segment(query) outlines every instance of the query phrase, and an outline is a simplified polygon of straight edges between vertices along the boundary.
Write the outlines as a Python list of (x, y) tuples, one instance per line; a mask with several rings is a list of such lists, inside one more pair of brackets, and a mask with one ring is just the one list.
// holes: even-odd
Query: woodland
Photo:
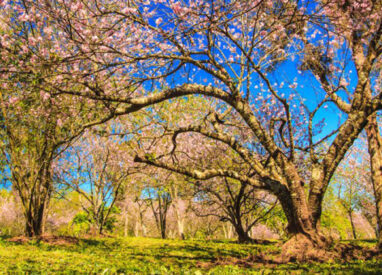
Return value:
[(376, 0), (151, 0), (0, 0), (0, 268), (9, 272), (51, 272), (180, 274), (241, 274), (263, 272), (338, 273), (378, 273), (382, 268), (382, 140), (381, 132), (382, 84), (382, 0)]

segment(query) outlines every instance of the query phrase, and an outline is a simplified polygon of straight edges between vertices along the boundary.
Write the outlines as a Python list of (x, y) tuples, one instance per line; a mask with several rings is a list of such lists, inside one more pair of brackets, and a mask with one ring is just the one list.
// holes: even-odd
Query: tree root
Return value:
[(321, 235), (315, 234), (313, 238), (309, 236), (302, 234), (297, 234), (290, 239), (282, 245), (281, 262), (308, 262), (312, 261), (319, 262), (326, 262), (334, 258), (335, 254), (329, 250), (332, 241), (327, 239)]

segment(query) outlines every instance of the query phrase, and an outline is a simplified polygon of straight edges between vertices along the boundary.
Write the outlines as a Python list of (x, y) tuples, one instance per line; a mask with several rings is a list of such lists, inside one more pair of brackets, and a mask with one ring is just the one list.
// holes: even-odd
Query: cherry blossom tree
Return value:
[(84, 136), (74, 144), (64, 153), (57, 166), (57, 171), (55, 171), (55, 180), (58, 182), (67, 186), (79, 194), (83, 199), (81, 205), (82, 209), (87, 213), (90, 222), (95, 225), (97, 233), (102, 235), (105, 226), (113, 214), (116, 202), (122, 198), (124, 186), (128, 180), (128, 177), (135, 173), (134, 168), (126, 166), (116, 139), (111, 137), (101, 137), (94, 134), (89, 134)]
[(372, 172), (373, 168), (371, 168), (377, 164), (373, 160), (374, 158), (368, 149), (370, 149), (370, 144), (374, 141), (370, 139), (370, 131), (372, 131), (370, 122), (366, 128), (366, 132), (362, 134), (357, 142), (353, 146), (351, 151), (349, 152), (344, 164), (340, 168), (340, 173), (345, 167), (349, 166), (350, 170), (348, 174), (344, 173), (347, 177), (352, 178), (357, 185), (356, 192), (360, 193), (359, 197), (360, 199), (360, 210), (375, 231), (375, 235), (379, 238), (379, 221), (380, 223), (379, 216), (377, 209), (379, 209), (379, 198), (378, 185), (376, 185), (375, 170)]
[(5, 235), (9, 235), (18, 234), (22, 233), (22, 225), (24, 224), (22, 208), (18, 199), (14, 196), (13, 192), (10, 192), (3, 188), (0, 192), (0, 234)]
[[(160, 102), (178, 97), (197, 95), (216, 100), (220, 106), (202, 123), (195, 123), (169, 130), (176, 135), (192, 132), (226, 145), (254, 171), (249, 175), (227, 168), (197, 168), (147, 154), (137, 155), (136, 160), (188, 176), (197, 180), (205, 180), (222, 176), (250, 184), (273, 194), (280, 201), (288, 221), (288, 230), (296, 247), (302, 243), (302, 256), (312, 246), (323, 247), (326, 242), (319, 229), (323, 197), (337, 167), (372, 115), (382, 108), (380, 92), (381, 34), (381, 2), (368, 0), (356, 1), (239, 1), (131, 1), (58, 1), (23, 1), (23, 6), (3, 0), (4, 10), (17, 10), (19, 21), (40, 28), (40, 32), (51, 36), (48, 40), (53, 46), (52, 54), (45, 52), (38, 37), (30, 41), (32, 47), (24, 50), (37, 60), (25, 67), (38, 68), (55, 60), (54, 76), (45, 78), (35, 86), (49, 88), (49, 94), (59, 93), (113, 104), (113, 115), (126, 114)], [(335, 110), (331, 119), (338, 118), (339, 124), (335, 129), (319, 122), (323, 117), (323, 111), (328, 105)], [(300, 154), (306, 154), (309, 158), (308, 171), (301, 169)], [(2, 47), (8, 47), (14, 40), (2, 34)], [(299, 69), (315, 88), (307, 89), (299, 72)], [(330, 143), (326, 151), (316, 150), (325, 139)], [(245, 140), (232, 133), (246, 128)], [(19, 74), (26, 71), (21, 68), (16, 68)], [(311, 100), (315, 92), (317, 101)], [(2, 59), (10, 59), (5, 53)], [(293, 250), (289, 242), (286, 248)]]
[[(56, 90), (43, 84), (44, 80), (51, 79), (62, 80), (62, 76), (55, 71), (55, 65), (59, 60), (58, 55), (54, 54), (54, 46), (49, 38), (50, 32), (40, 24), (33, 25), (33, 20), (27, 20), (30, 6), (27, 2), (3, 2), (1, 4), (0, 50), (1, 58), (0, 102), (1, 118), (1, 159), (6, 163), (3, 167), (5, 173), (9, 173), (7, 180), (11, 182), (22, 202), (26, 222), (25, 231), (27, 236), (37, 236), (43, 234), (43, 226), (47, 208), (54, 189), (53, 178), (53, 169), (55, 158), (89, 127), (105, 122), (115, 117), (114, 110), (111, 105), (88, 99), (70, 98), (58, 95)], [(90, 108), (95, 112), (89, 113)], [(77, 89), (74, 85), (70, 88)]]
[(361, 202), (362, 190), (361, 185), (357, 180), (363, 177), (360, 177), (360, 171), (357, 171), (356, 163), (348, 159), (344, 159), (347, 163), (346, 167), (340, 167), (343, 168), (338, 170), (333, 179), (333, 180), (337, 182), (338, 195), (338, 199), (341, 204), (346, 211), (349, 219), (352, 231), (353, 238), (357, 240), (357, 234), (354, 221), (354, 216), (356, 211), (359, 210)]

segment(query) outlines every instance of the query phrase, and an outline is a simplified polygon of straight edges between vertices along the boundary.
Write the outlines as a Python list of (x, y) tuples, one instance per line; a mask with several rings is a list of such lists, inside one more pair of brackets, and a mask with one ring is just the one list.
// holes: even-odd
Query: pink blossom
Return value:
[(40, 95), (43, 100), (45, 101), (49, 99), (50, 98), (50, 94), (43, 91), (40, 91)]
[(9, 99), (9, 103), (12, 104), (16, 103), (18, 100), (18, 98), (16, 97), (12, 97)]
[(62, 127), (63, 123), (60, 117), (57, 121), (57, 125), (58, 127)]
[(163, 20), (160, 16), (159, 18), (156, 19), (155, 23), (157, 26), (160, 25)]
[(268, 32), (264, 30), (260, 32), (261, 37), (262, 36), (265, 36), (267, 33)]

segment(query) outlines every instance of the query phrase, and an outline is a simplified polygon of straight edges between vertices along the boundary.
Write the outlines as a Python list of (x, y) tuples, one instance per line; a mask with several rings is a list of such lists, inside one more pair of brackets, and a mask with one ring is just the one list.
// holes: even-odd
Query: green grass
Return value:
[[(246, 264), (246, 258), (262, 253), (275, 254), (281, 249), (274, 244), (262, 245), (255, 244), (245, 245), (222, 241), (170, 240), (164, 240), (149, 238), (104, 238), (100, 239), (82, 240), (76, 245), (55, 245), (34, 241), (24, 244), (11, 243), (6, 240), (0, 240), (0, 272), (9, 273), (84, 273), (113, 274), (117, 273), (132, 274), (138, 273), (149, 274), (278, 274), (310, 274), (314, 273), (321, 274), (382, 274), (382, 262), (376, 260), (364, 261), (342, 264), (335, 263), (317, 264), (290, 264), (278, 265)], [(366, 242), (358, 244), (365, 245), (371, 245)]]

